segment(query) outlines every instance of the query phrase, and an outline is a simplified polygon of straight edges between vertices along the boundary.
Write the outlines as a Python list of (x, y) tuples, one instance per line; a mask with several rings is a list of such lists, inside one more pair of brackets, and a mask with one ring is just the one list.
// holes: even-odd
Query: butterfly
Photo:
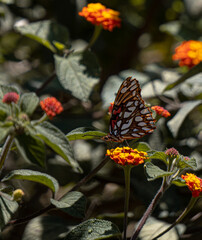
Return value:
[(156, 120), (152, 117), (152, 113), (150, 109), (146, 106), (144, 101), (141, 96), (141, 89), (138, 80), (131, 78), (133, 77), (129, 77), (124, 80), (120, 87), (116, 96), (112, 110), (110, 121), (109, 132), (107, 136), (101, 138), (106, 141), (121, 142), (128, 139), (133, 139), (142, 137), (153, 132), (155, 128), (155, 122)]

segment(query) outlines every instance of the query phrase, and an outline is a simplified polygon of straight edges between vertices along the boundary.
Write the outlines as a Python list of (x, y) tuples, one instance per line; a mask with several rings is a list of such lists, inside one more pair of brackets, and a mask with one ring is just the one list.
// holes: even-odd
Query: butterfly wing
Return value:
[(144, 101), (141, 96), (141, 89), (138, 81), (129, 77), (121, 85), (114, 102), (114, 106), (112, 110), (112, 113), (110, 121), (109, 134), (115, 141), (122, 141), (126, 139), (130, 139), (143, 137), (145, 135), (152, 133), (155, 128), (155, 121), (152, 116), (150, 109), (145, 105)]

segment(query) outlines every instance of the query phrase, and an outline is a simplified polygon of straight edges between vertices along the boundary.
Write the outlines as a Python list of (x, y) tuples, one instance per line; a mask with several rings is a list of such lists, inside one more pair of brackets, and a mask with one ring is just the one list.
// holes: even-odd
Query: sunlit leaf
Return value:
[(180, 159), (178, 164), (180, 168), (183, 168), (181, 169), (186, 168), (193, 168), (191, 169), (195, 170), (197, 169), (197, 165), (196, 160), (195, 158), (192, 158), (188, 160), (185, 160), (182, 156), (181, 159)]
[(165, 152), (161, 152), (159, 151), (157, 152), (156, 152), (150, 155), (149, 156), (150, 159), (157, 159), (162, 160), (166, 165), (167, 163), (167, 154), (166, 156)]
[(164, 92), (171, 89), (180, 84), (189, 78), (201, 72), (202, 72), (202, 62), (192, 68), (185, 74), (180, 77), (177, 81), (166, 86), (166, 89), (165, 87)]
[(17, 26), (16, 25), (15, 30), (28, 37), (37, 41), (54, 52), (56, 52), (56, 48), (58, 47), (58, 43), (60, 43), (60, 45), (59, 49), (61, 49), (61, 45), (67, 46), (69, 39), (69, 34), (67, 28), (55, 22), (53, 22), (49, 20), (43, 20), (45, 21), (40, 21), (32, 23), (22, 26)]
[(79, 218), (83, 218), (85, 215), (86, 201), (85, 197), (82, 193), (73, 191), (66, 194), (59, 200), (51, 199), (51, 203), (56, 207), (67, 213), (72, 216)]
[(142, 151), (146, 152), (150, 150), (151, 149), (149, 145), (147, 143), (143, 142), (136, 142), (129, 145), (131, 146), (129, 147), (137, 149), (138, 151)]
[(184, 102), (183, 106), (180, 109), (177, 113), (167, 124), (174, 137), (176, 137), (181, 126), (184, 120), (191, 111), (197, 106), (201, 104), (202, 104), (202, 100), (198, 100), (194, 101), (190, 101)]
[(103, 132), (92, 127), (80, 127), (82, 128), (77, 128), (68, 133), (66, 136), (70, 142), (71, 141), (81, 139), (97, 139), (102, 137), (103, 136), (107, 135), (107, 134)]
[(59, 186), (57, 180), (51, 176), (47, 174), (36, 171), (24, 169), (19, 169), (21, 170), (16, 170), (12, 171), (3, 178), (2, 181), (8, 181), (6, 180), (16, 179), (27, 180), (37, 182), (42, 184), (50, 188), (53, 192), (57, 192), (59, 188)]
[(183, 178), (178, 177), (176, 178), (172, 181), (172, 185), (173, 184), (179, 187), (183, 187), (187, 185), (186, 184), (185, 180), (181, 179)]
[(158, 178), (164, 177), (165, 176), (169, 176), (173, 174), (175, 172), (171, 172), (165, 171), (161, 169), (157, 166), (150, 162), (146, 162), (148, 163), (145, 163), (145, 169), (147, 176), (147, 180), (150, 181), (154, 180)]
[(115, 237), (119, 237), (122, 235), (121, 234), (117, 226), (111, 222), (109, 221), (102, 220), (96, 219), (90, 219), (80, 224), (71, 230), (67, 235), (64, 240), (94, 240), (105, 239)]
[(91, 93), (96, 83), (97, 85), (97, 82), (98, 84), (100, 71), (99, 66), (95, 57), (91, 52), (85, 51), (86, 52), (78, 53), (72, 53), (66, 58), (55, 55), (55, 57), (56, 73), (61, 84), (64, 88), (70, 91), (72, 95), (81, 100), (84, 101), (88, 100)]

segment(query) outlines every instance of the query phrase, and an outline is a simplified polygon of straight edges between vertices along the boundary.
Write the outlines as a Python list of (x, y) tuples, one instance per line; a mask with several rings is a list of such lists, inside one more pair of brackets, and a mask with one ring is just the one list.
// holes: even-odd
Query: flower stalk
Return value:
[(159, 201), (163, 195), (166, 190), (167, 190), (168, 186), (166, 182), (166, 178), (164, 176), (161, 187), (160, 188), (150, 204), (146, 211), (142, 217), (135, 231), (134, 232), (134, 233), (130, 240), (134, 240), (137, 239), (138, 236), (146, 221), (153, 211)]
[(123, 233), (124, 238), (122, 239), (126, 240), (127, 225), (128, 219), (128, 210), (129, 206), (130, 190), (130, 178), (131, 168), (133, 168), (129, 165), (122, 167), (124, 168), (125, 184), (125, 195), (124, 212), (124, 225), (123, 223), (124, 235)]
[(174, 223), (161, 233), (151, 240), (159, 239), (158, 238), (160, 237), (166, 233), (176, 225), (184, 219), (184, 218), (189, 212), (191, 210), (198, 199), (199, 198), (196, 198), (192, 197), (188, 205), (183, 212), (177, 219)]
[(90, 48), (91, 48), (94, 43), (95, 43), (99, 36), (103, 28), (101, 27), (103, 26), (95, 26), (93, 34), (89, 43), (86, 47), (84, 51), (86, 51)]

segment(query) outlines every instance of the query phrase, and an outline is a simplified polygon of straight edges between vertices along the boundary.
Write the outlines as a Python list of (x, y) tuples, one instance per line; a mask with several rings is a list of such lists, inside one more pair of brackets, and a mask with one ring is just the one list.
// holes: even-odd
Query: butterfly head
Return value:
[(101, 139), (105, 141), (116, 142), (123, 142), (123, 139), (115, 137), (115, 136), (109, 134), (105, 136), (101, 138)]

